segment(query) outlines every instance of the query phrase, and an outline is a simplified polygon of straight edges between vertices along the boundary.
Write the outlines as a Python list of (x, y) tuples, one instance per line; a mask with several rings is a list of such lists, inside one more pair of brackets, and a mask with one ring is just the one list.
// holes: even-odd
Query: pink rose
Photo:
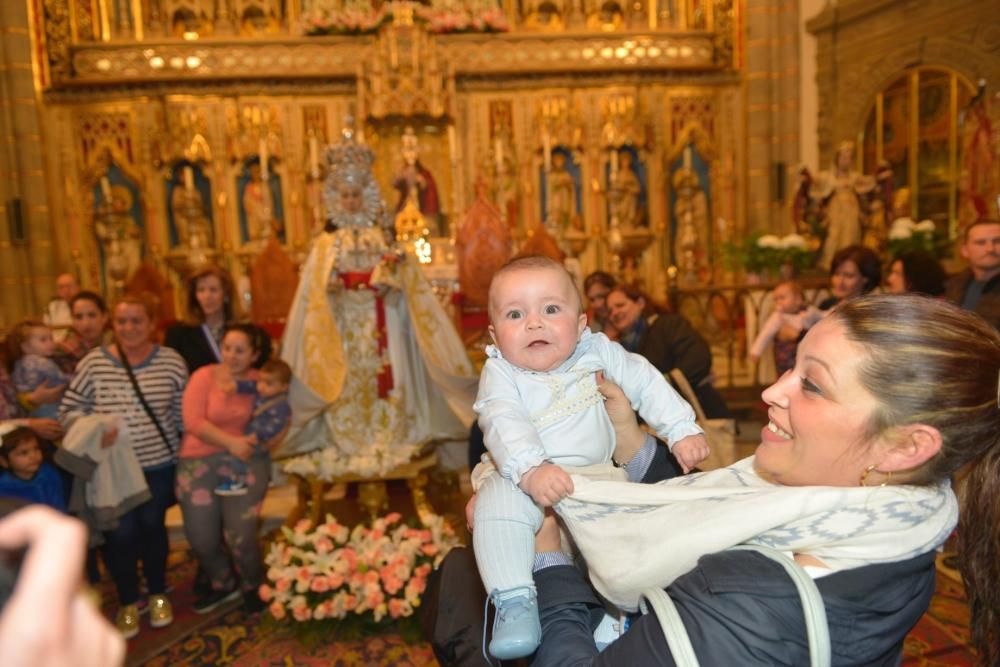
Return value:
[(262, 584), (258, 590), (258, 596), (262, 601), (267, 602), (271, 600), (274, 596), (274, 591), (270, 586), (266, 584)]
[(421, 547), (421, 552), (425, 555), (432, 556), (438, 553), (439, 549), (437, 545), (433, 544), (426, 544)]
[(279, 620), (283, 619), (286, 615), (285, 609), (283, 605), (279, 602), (275, 601), (270, 605), (269, 610), (271, 614), (275, 619)]
[(289, 591), (291, 587), (291, 579), (285, 577), (278, 580), (275, 584), (275, 590), (280, 593), (284, 593)]
[(327, 576), (328, 583), (331, 589), (335, 589), (341, 587), (344, 583), (345, 580), (342, 574), (334, 573)]
[(327, 577), (317, 576), (310, 582), (310, 590), (317, 593), (323, 593), (328, 591), (330, 587)]
[(327, 537), (323, 537), (315, 541), (315, 547), (317, 552), (321, 554), (325, 554), (331, 552), (333, 549), (333, 544)]
[(385, 522), (388, 526), (398, 522), (403, 516), (398, 512), (392, 512), (385, 517)]
[(311, 620), (312, 614), (308, 607), (297, 607), (293, 609), (293, 616), (296, 621), (303, 622)]
[(312, 524), (309, 519), (300, 519), (296, 524), (293, 529), (294, 533), (301, 535), (307, 533), (311, 528)]

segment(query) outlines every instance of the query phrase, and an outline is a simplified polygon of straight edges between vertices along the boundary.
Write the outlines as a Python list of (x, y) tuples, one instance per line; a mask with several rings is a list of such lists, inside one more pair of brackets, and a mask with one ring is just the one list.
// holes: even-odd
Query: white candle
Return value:
[(315, 179), (319, 178), (318, 142), (317, 137), (312, 133), (309, 138), (309, 158), (310, 170), (312, 178)]
[(449, 125), (447, 128), (447, 133), (449, 149), (449, 153), (452, 160), (457, 160), (457, 144), (456, 131), (454, 125)]
[(683, 168), (686, 170), (691, 170), (692, 166), (691, 146), (686, 146), (683, 153)]
[(100, 181), (103, 197), (106, 203), (110, 204), (112, 200), (112, 192), (109, 180), (106, 176), (102, 176)]
[(550, 137), (546, 129), (543, 133), (543, 152), (544, 168), (546, 172), (551, 171), (551, 144)]
[(183, 175), (184, 185), (185, 189), (190, 192), (194, 189), (194, 178), (193, 171), (191, 167), (184, 167), (183, 171)]
[(268, 180), (268, 161), (267, 144), (266, 139), (262, 138), (259, 143), (259, 154), (261, 178), (264, 182)]

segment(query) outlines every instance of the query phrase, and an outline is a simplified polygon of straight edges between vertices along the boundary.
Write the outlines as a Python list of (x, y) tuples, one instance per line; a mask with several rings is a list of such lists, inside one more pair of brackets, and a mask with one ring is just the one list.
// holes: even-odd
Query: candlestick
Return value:
[(318, 142), (317, 137), (312, 133), (309, 138), (309, 156), (310, 172), (313, 179), (319, 178)]
[(102, 193), (104, 199), (107, 204), (111, 204), (112, 200), (112, 192), (109, 180), (106, 176), (102, 176), (100, 180), (101, 187)]
[(449, 149), (449, 153), (452, 160), (453, 161), (458, 159), (457, 151), (457, 144), (456, 131), (454, 125), (449, 125), (447, 128), (447, 133)]
[(191, 167), (184, 167), (183, 172), (183, 178), (185, 190), (189, 192), (194, 190), (194, 176), (193, 171)]
[(550, 137), (546, 129), (543, 133), (543, 154), (544, 168), (546, 172), (551, 171), (551, 144)]
[(263, 137), (259, 142), (259, 156), (262, 181), (268, 181), (268, 164), (267, 141)]
[(617, 148), (612, 147), (610, 151), (610, 169), (611, 177), (614, 178), (616, 177), (619, 169), (619, 157)]

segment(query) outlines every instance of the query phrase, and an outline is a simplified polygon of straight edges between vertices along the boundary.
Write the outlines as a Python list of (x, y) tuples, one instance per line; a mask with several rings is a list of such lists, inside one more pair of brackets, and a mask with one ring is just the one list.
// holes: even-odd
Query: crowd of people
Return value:
[[(887, 262), (861, 245), (841, 249), (831, 257), (830, 298), (812, 308), (794, 280), (775, 288), (775, 313), (750, 353), (756, 359), (772, 341), (782, 376), (762, 394), (768, 416), (755, 456), (718, 471), (688, 474), (709, 451), (691, 410), (662, 377), (680, 368), (709, 418), (732, 415), (714, 384), (710, 345), (690, 322), (604, 272), (587, 277), (583, 291), (589, 311), (562, 265), (538, 257), (516, 260), (499, 273), (490, 292), (490, 332), (494, 341), (475, 406), (491, 461), (473, 472), (478, 493), (468, 508), (476, 551), (455, 550), (444, 562), (437, 586), (456, 600), (438, 609), (469, 609), (488, 596), (498, 610), (488, 649), (498, 659), (533, 655), (535, 665), (669, 664), (686, 651), (705, 664), (798, 664), (825, 650), (832, 664), (896, 664), (903, 639), (927, 608), (934, 589), (934, 553), (957, 528), (961, 566), (972, 613), (971, 635), (986, 665), (999, 661), (1000, 489), (1000, 222), (984, 220), (965, 228), (959, 247), (969, 269), (949, 280), (932, 256), (909, 252)], [(260, 328), (240, 321), (230, 274), (213, 266), (189, 277), (189, 321), (158, 332), (154, 303), (125, 295), (108, 308), (100, 296), (59, 277), (61, 306), (11, 329), (0, 374), (0, 493), (85, 519), (90, 540), (54, 513), (16, 514), (0, 522), (0, 548), (38, 543), (37, 560), (52, 556), (52, 539), (82, 554), (89, 541), (88, 574), (95, 579), (98, 552), (117, 589), (117, 637), (135, 637), (143, 610), (154, 628), (174, 620), (166, 579), (166, 509), (178, 502), (199, 569), (194, 610), (202, 614), (239, 597), (250, 614), (263, 608), (256, 592), (263, 579), (257, 516), (269, 482), (272, 451), (288, 431), (290, 368), (271, 357), (271, 340)], [(470, 664), (483, 658), (457, 651), (456, 635), (483, 641), (480, 615), (437, 622), (434, 640), (442, 664)], [(824, 609), (825, 647), (810, 639), (816, 626), (802, 614), (799, 585)], [(588, 567), (589, 579), (562, 548), (567, 530)], [(121, 644), (95, 629), (103, 656), (120, 659)], [(608, 613), (607, 602), (633, 613), (643, 599), (656, 611), (645, 615)], [(55, 620), (93, 627), (93, 610)], [(87, 461), (104, 460), (106, 474), (96, 474)], [(776, 547), (776, 554), (740, 548), (747, 545)], [(18, 625), (4, 613), (0, 634)], [(807, 583), (787, 577), (788, 570), (804, 572)], [(961, 502), (950, 486), (961, 479)], [(838, 530), (815, 529), (833, 519)], [(640, 429), (633, 408), (651, 428)]]
[(27, 320), (16, 325), (8, 336), (0, 382), (3, 395), (0, 418), (2, 436), (0, 494), (42, 504), (83, 519), (89, 526), (87, 575), (92, 584), (99, 580), (101, 560), (118, 593), (117, 629), (124, 638), (137, 636), (145, 612), (152, 627), (168, 626), (174, 617), (166, 579), (168, 548), (166, 513), (173, 504), (180, 504), (186, 536), (200, 567), (193, 610), (201, 614), (242, 596), (244, 608), (252, 614), (264, 608), (256, 592), (263, 580), (263, 560), (258, 541), (258, 515), (271, 475), (270, 453), (287, 432), (291, 416), (287, 396), (291, 372), (283, 361), (271, 358), (271, 340), (261, 328), (240, 321), (231, 275), (220, 267), (206, 267), (189, 276), (187, 288), (189, 321), (160, 330), (154, 301), (146, 296), (124, 295), (109, 308), (97, 293), (79, 290), (71, 275), (58, 277), (56, 305), (50, 305), (43, 320)]

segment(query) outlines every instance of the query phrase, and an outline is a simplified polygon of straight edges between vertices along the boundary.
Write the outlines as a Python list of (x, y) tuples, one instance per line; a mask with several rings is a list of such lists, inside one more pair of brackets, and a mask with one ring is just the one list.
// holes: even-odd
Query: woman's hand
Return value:
[(474, 524), (475, 508), (477, 500), (477, 495), (475, 492), (470, 498), (465, 507), (465, 514), (467, 522), (467, 527), (470, 532), (474, 530)]
[(71, 664), (83, 667), (112, 667), (124, 663), (125, 641), (85, 596), (80, 587), (87, 533), (82, 523), (42, 506), (36, 505), (19, 510), (0, 521), (0, 548), (6, 551), (28, 548), (13, 594), (0, 616), (0, 665), (52, 667)]
[(35, 433), (40, 438), (52, 441), (57, 440), (63, 436), (64, 431), (60, 423), (54, 419), (44, 418), (29, 418), (25, 420), (25, 425)]
[(227, 448), (232, 455), (241, 460), (248, 461), (251, 457), (254, 451), (253, 440), (256, 439), (252, 436), (231, 436), (230, 440), (227, 444)]
[(54, 403), (58, 402), (66, 388), (66, 384), (50, 385), (47, 381), (30, 392), (25, 394), (28, 401), (35, 406)]
[(616, 434), (616, 447), (613, 458), (620, 464), (624, 464), (631, 460), (643, 445), (646, 439), (646, 434), (639, 426), (634, 412), (628, 399), (621, 388), (612, 382), (604, 380), (603, 374), (599, 372), (596, 378), (598, 385), (598, 389), (605, 399), (604, 405)]
[(105, 448), (112, 446), (116, 441), (119, 432), (117, 427), (113, 426), (105, 426), (101, 441), (101, 446)]

